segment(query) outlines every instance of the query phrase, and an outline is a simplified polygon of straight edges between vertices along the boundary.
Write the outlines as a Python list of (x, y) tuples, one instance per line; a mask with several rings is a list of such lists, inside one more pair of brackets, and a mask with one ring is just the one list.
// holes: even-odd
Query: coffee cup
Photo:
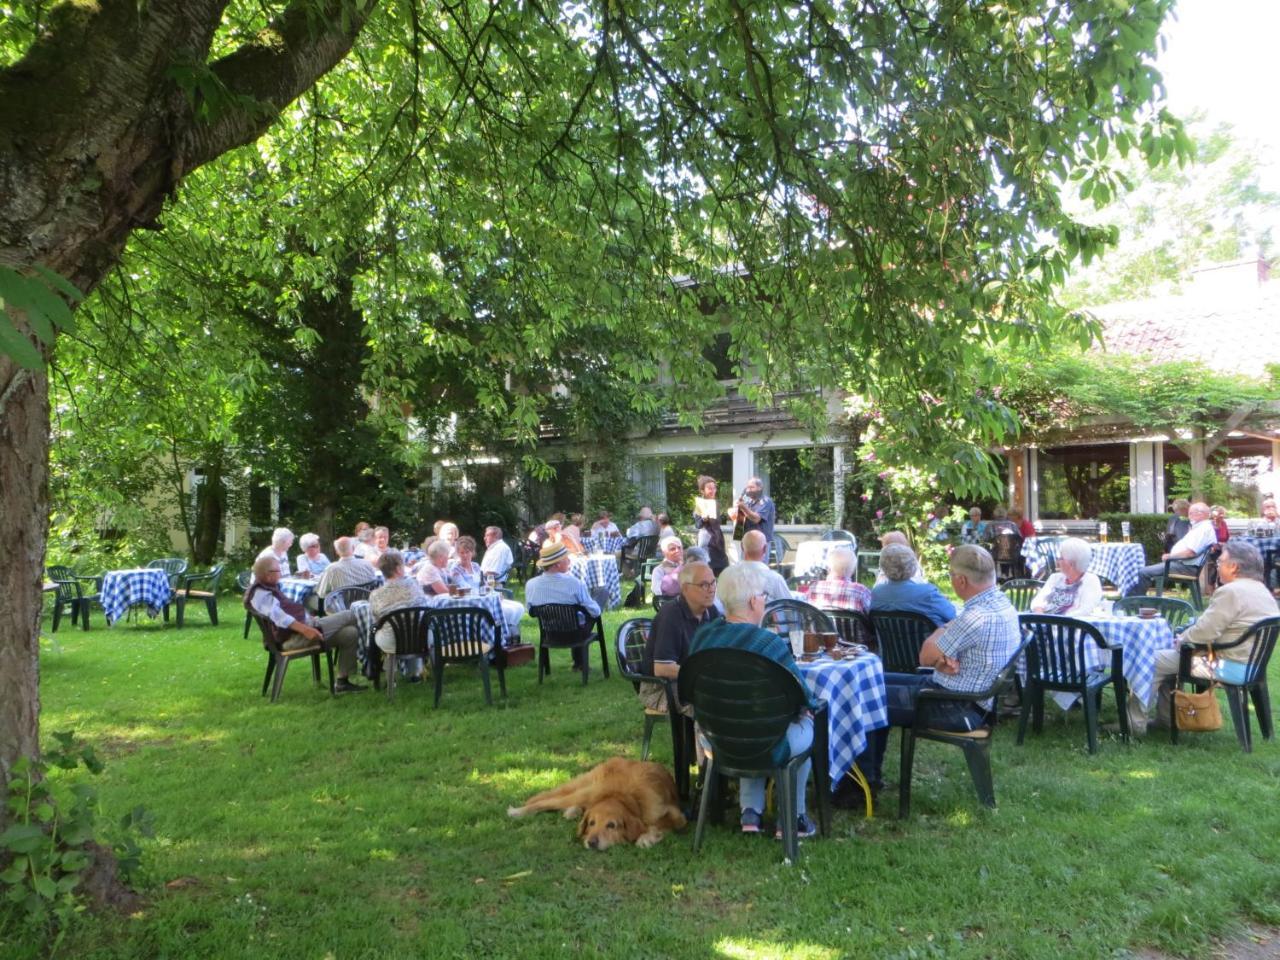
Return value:
[(817, 654), (821, 646), (821, 635), (813, 632), (805, 632), (804, 637), (804, 650), (805, 654), (810, 655)]
[(1138, 611), (1138, 617), (1145, 619), (1152, 619), (1158, 617), (1158, 611), (1156, 608), (1142, 607)]

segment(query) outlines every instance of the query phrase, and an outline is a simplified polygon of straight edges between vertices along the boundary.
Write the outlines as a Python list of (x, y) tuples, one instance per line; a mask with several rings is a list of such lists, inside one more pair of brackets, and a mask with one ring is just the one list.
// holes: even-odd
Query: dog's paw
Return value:
[(649, 848), (662, 840), (664, 834), (655, 830), (650, 830), (636, 839), (635, 846), (642, 848)]
[(507, 811), (508, 817), (517, 818), (524, 816), (525, 811), (523, 807), (508, 807)]
[(563, 817), (568, 820), (573, 820), (580, 816), (582, 812), (582, 807), (573, 807), (565, 808), (562, 813)]

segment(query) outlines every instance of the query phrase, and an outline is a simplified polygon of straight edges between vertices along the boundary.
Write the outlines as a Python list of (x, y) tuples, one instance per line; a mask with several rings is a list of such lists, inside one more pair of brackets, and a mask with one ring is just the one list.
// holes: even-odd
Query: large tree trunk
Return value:
[[(209, 61), (211, 43), (222, 22), (226, 0), (99, 0), (95, 3), (62, 3), (53, 9), (43, 31), (21, 60), (0, 70), (0, 264), (16, 268), (43, 266), (58, 272), (88, 294), (117, 261), (132, 230), (154, 225), (167, 199), (185, 174), (264, 133), (279, 112), (345, 56), (377, 0), (299, 0), (261, 5), (275, 15), (271, 26), (220, 59)], [(47, 522), (46, 482), (49, 428), (46, 377), (21, 371), (0, 355), (0, 531), (11, 561), (0, 565), (0, 796), (5, 795), (9, 768), (20, 755), (36, 756), (38, 746), (38, 631)], [(202, 100), (202, 89), (222, 92), (217, 104)], [(0, 829), (7, 819), (7, 808), (0, 803)], [(185, 89), (178, 82), (184, 71), (191, 80)]]

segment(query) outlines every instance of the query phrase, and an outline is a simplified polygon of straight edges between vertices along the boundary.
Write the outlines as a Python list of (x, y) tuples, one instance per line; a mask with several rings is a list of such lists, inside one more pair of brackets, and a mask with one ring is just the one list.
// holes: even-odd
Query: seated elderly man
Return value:
[[(717, 591), (727, 615), (700, 626), (694, 634), (689, 651), (690, 655), (709, 649), (734, 648), (762, 655), (788, 668), (808, 695), (809, 689), (795, 663), (789, 642), (760, 626), (766, 606), (764, 583), (759, 566), (753, 563), (742, 563), (727, 568), (719, 577)], [(814, 732), (812, 711), (819, 706), (811, 693), (808, 704), (789, 726), (786, 733), (774, 747), (772, 761), (784, 765), (791, 756), (806, 749), (812, 744)], [(765, 796), (765, 780), (745, 777), (739, 784), (741, 830), (745, 833), (757, 833), (761, 830)], [(797, 808), (798, 832), (801, 837), (812, 837), (817, 830), (805, 811), (805, 793), (812, 763), (806, 761), (798, 771)]]
[(1062, 541), (1059, 550), (1058, 571), (1051, 575), (1032, 600), (1030, 606), (1031, 613), (1080, 616), (1092, 613), (1103, 599), (1103, 589), (1099, 578), (1088, 570), (1092, 557), (1092, 549), (1088, 543), (1078, 538), (1069, 538)]
[(852, 549), (836, 547), (829, 551), (827, 558), (828, 574), (826, 578), (811, 584), (808, 593), (809, 602), (820, 608), (866, 612), (872, 607), (872, 594), (869, 589), (851, 578), (856, 568), (856, 555)]
[(1134, 585), (1126, 592), (1126, 596), (1145, 595), (1150, 587), (1153, 579), (1164, 575), (1166, 559), (1170, 561), (1170, 573), (1198, 577), (1206, 550), (1217, 543), (1217, 536), (1210, 518), (1210, 508), (1205, 502), (1197, 502), (1190, 505), (1188, 513), (1191, 525), (1187, 533), (1168, 551), (1161, 556), (1161, 562), (1142, 567)]
[(638, 511), (637, 522), (629, 527), (626, 532), (627, 540), (634, 540), (640, 537), (661, 535), (651, 507), (645, 506)]
[[(910, 549), (910, 542), (905, 533), (896, 530), (886, 532), (880, 536), (882, 550), (891, 545), (900, 545)], [(928, 582), (917, 559), (915, 566), (915, 572), (909, 577), (912, 581), (923, 584)], [(873, 585), (877, 587), (888, 581), (888, 577), (882, 568), (877, 571), (876, 579)], [(911, 552), (914, 560), (914, 551)]]
[(299, 538), (299, 544), (302, 551), (296, 561), (296, 572), (298, 576), (308, 579), (320, 576), (329, 565), (331, 561), (321, 552), (319, 536), (309, 532)]
[(962, 524), (960, 535), (961, 542), (965, 544), (977, 544), (988, 536), (987, 527), (982, 518), (982, 511), (980, 507), (974, 506), (969, 511), (969, 519)]
[[(950, 560), (951, 585), (965, 604), (962, 612), (947, 625), (930, 634), (921, 648), (919, 664), (934, 669), (932, 674), (885, 673), (889, 727), (872, 733), (865, 752), (856, 761), (874, 791), (878, 791), (883, 784), (881, 773), (883, 754), (891, 727), (914, 725), (917, 695), (924, 688), (942, 688), (963, 693), (979, 692), (990, 685), (1021, 644), (1018, 614), (996, 584), (996, 567), (990, 554), (981, 546), (964, 544), (957, 547)], [(993, 704), (989, 701), (974, 705), (959, 702), (931, 705), (930, 726), (941, 730), (970, 731), (987, 724)]]
[(291, 568), (288, 558), (288, 552), (294, 541), (294, 534), (287, 528), (282, 527), (274, 529), (271, 540), (271, 544), (260, 552), (256, 559), (260, 560), (269, 557), (274, 557), (278, 562), (283, 575), (286, 575)]
[(768, 600), (791, 599), (792, 595), (785, 579), (775, 571), (768, 567), (766, 562), (769, 544), (765, 534), (759, 530), (752, 530), (745, 533), (742, 542), (743, 563), (756, 563), (759, 568), (758, 572), (763, 581)]
[(1280, 510), (1277, 506), (1277, 501), (1272, 497), (1267, 497), (1262, 501), (1261, 508), (1261, 519), (1265, 522), (1271, 524), (1280, 524)]
[[(1280, 615), (1280, 608), (1265, 583), (1261, 552), (1251, 543), (1233, 540), (1224, 544), (1218, 562), (1221, 585), (1214, 593), (1208, 606), (1180, 636), (1181, 641), (1196, 644), (1226, 644), (1240, 639), (1251, 626), (1260, 620)], [(1171, 694), (1179, 669), (1180, 653), (1176, 648), (1156, 653), (1155, 682), (1157, 687), (1156, 710), (1156, 725), (1167, 729), (1171, 721)], [(1245, 676), (1245, 666), (1252, 651), (1252, 643), (1217, 650), (1217, 675), (1228, 682), (1242, 682)], [(1140, 705), (1130, 699), (1130, 717), (1132, 732), (1139, 735), (1145, 731), (1147, 718)], [(1206, 655), (1198, 655), (1192, 658), (1192, 675), (1209, 680), (1214, 674)]]
[(872, 589), (870, 607), (877, 611), (913, 612), (925, 615), (938, 627), (955, 619), (955, 607), (934, 584), (916, 578), (919, 568), (918, 560), (912, 550), (904, 544), (892, 543), (882, 549), (880, 560), (880, 573), (886, 578)]
[(660, 541), (659, 548), (663, 558), (653, 569), (650, 585), (653, 596), (675, 596), (681, 593), (679, 576), (684, 558), (684, 550), (682, 542), (677, 537), (670, 537)]
[(379, 553), (376, 544), (376, 533), (374, 528), (366, 526), (355, 535), (354, 555), (358, 558), (363, 559), (373, 565), (377, 560)]
[[(406, 576), (403, 557), (398, 550), (388, 548), (379, 559), (379, 569), (385, 580), (384, 585), (373, 591), (369, 596), (370, 614), (375, 624), (386, 614), (400, 608), (426, 605), (426, 598), (420, 585), (414, 578)], [(375, 641), (378, 648), (386, 653), (394, 653), (396, 648), (394, 632), (390, 625), (385, 625), (375, 633)], [(422, 666), (420, 658), (410, 658), (418, 662), (405, 664), (411, 683), (421, 679)]]
[[(570, 573), (571, 557), (563, 543), (549, 538), (542, 546), (537, 564), (541, 573), (527, 582), (525, 588), (525, 601), (531, 612), (537, 607), (547, 604), (576, 604), (583, 608), (590, 620), (585, 619), (579, 614), (580, 624), (585, 627), (601, 616), (601, 608), (589, 592), (585, 583)], [(575, 668), (580, 666), (581, 648), (576, 648), (572, 651)]]
[[(646, 644), (641, 671), (649, 675), (674, 680), (678, 677), (679, 666), (687, 656), (692, 638), (698, 627), (718, 617), (715, 607), (716, 580), (707, 563), (687, 563), (679, 572), (679, 596), (676, 601), (663, 606), (654, 618)], [(667, 707), (665, 688), (659, 684), (644, 681), (638, 694), (645, 708), (665, 711)], [(686, 705), (681, 712), (692, 713)]]
[(326, 567), (319, 580), (313, 595), (321, 600), (332, 592), (351, 586), (361, 585), (376, 581), (378, 577), (377, 570), (368, 562), (354, 556), (356, 541), (349, 537), (340, 537), (333, 543), (338, 559)]
[(320, 640), (326, 648), (338, 650), (337, 676), (334, 693), (362, 692), (367, 688), (352, 682), (349, 677), (357, 668), (356, 652), (358, 637), (355, 614), (348, 611), (317, 619), (310, 616), (301, 604), (289, 599), (279, 590), (282, 568), (276, 556), (264, 556), (256, 560), (253, 568), (254, 580), (242, 598), (245, 608), (266, 619), (275, 639), (284, 650), (299, 649)]
[(492, 574), (496, 582), (505, 583), (515, 560), (510, 548), (503, 539), (503, 530), (496, 526), (490, 526), (485, 529), (484, 537), (485, 549), (480, 566), (482, 571), (486, 576)]

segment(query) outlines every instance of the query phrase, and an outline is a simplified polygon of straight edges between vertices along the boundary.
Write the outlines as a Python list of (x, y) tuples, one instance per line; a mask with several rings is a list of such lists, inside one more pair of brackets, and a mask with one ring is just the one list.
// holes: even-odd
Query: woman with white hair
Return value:
[(812, 583), (808, 595), (809, 602), (821, 608), (866, 612), (871, 608), (872, 594), (868, 588), (852, 579), (856, 571), (856, 555), (853, 550), (845, 548), (833, 548), (827, 556), (828, 574), (826, 579)]
[(654, 568), (651, 578), (651, 591), (654, 596), (676, 596), (680, 594), (679, 576), (684, 560), (683, 543), (675, 536), (660, 540), (659, 549), (663, 558)]
[[(797, 667), (789, 644), (784, 638), (760, 627), (766, 604), (765, 584), (761, 566), (753, 563), (742, 563), (727, 568), (718, 578), (717, 593), (726, 613), (724, 618), (716, 619), (698, 628), (690, 644), (690, 655), (709, 649), (733, 648), (764, 656), (788, 669), (808, 696), (808, 703), (790, 724), (785, 734), (773, 748), (772, 761), (781, 766), (796, 754), (808, 748), (813, 742), (813, 710), (819, 707)], [(765, 779), (743, 778), (739, 785), (741, 828), (744, 833), (757, 833), (761, 831), (765, 796)], [(811, 761), (804, 761), (797, 773), (797, 800), (798, 834), (802, 837), (814, 836), (816, 828), (805, 812), (805, 793), (811, 767)]]
[(294, 534), (287, 528), (282, 527), (274, 529), (271, 540), (271, 545), (260, 552), (257, 559), (261, 559), (269, 556), (274, 558), (279, 562), (282, 573), (287, 574), (291, 568), (288, 558), (288, 553), (294, 542)]
[[(406, 575), (403, 557), (399, 550), (389, 549), (379, 557), (378, 567), (384, 578), (384, 585), (372, 591), (369, 597), (370, 614), (375, 624), (384, 615), (398, 608), (425, 605), (425, 595), (419, 583)], [(386, 624), (375, 635), (375, 643), (383, 652), (395, 652), (394, 630)], [(420, 670), (420, 663), (411, 675), (415, 677)]]
[(1102, 600), (1102, 589), (1100, 581), (1096, 574), (1087, 572), (1092, 558), (1092, 550), (1088, 543), (1078, 538), (1067, 538), (1059, 547), (1058, 572), (1053, 573), (1033, 599), (1030, 608), (1033, 613), (1063, 615), (1084, 615), (1092, 612)]
[(416, 577), (425, 594), (429, 596), (443, 594), (447, 594), (449, 590), (447, 568), (451, 552), (451, 544), (442, 538), (431, 542), (426, 551), (426, 559), (418, 565)]
[(297, 575), (308, 579), (320, 576), (329, 565), (330, 561), (320, 550), (320, 539), (317, 534), (309, 532), (299, 537), (299, 544), (302, 552), (297, 559), (296, 564)]

